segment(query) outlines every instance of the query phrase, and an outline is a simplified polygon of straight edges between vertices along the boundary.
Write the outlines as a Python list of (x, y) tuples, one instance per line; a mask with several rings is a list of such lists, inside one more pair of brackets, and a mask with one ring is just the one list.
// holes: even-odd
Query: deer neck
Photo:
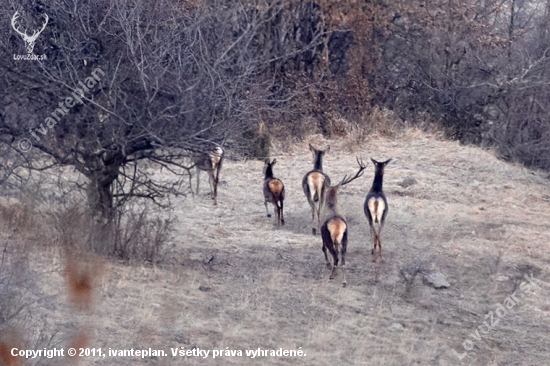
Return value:
[(265, 179), (272, 178), (274, 177), (273, 172), (271, 167), (267, 167), (265, 173)]
[(340, 214), (340, 208), (338, 202), (338, 194), (337, 190), (333, 188), (329, 188), (327, 192), (326, 200), (325, 205), (327, 213), (332, 216), (339, 216)]
[(380, 171), (376, 171), (371, 191), (376, 192), (382, 192), (383, 190), (383, 173)]
[(321, 154), (317, 154), (315, 159), (314, 166), (314, 170), (322, 171), (322, 160), (323, 156)]

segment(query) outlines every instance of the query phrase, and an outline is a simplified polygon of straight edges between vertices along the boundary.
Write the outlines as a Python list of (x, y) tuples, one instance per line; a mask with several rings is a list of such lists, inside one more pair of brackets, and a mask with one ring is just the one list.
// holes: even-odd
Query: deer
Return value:
[(271, 202), (274, 206), (274, 215), (277, 211), (277, 226), (284, 225), (283, 203), (285, 195), (285, 190), (283, 182), (279, 179), (274, 177), (273, 170), (273, 166), (277, 163), (275, 158), (271, 163), (268, 158), (265, 162), (265, 175), (263, 187), (263, 191), (265, 200), (264, 202), (266, 210), (267, 216), (269, 219), (271, 216), (268, 209), (268, 202)]
[(369, 223), (371, 234), (373, 238), (373, 248), (371, 252), (373, 257), (372, 261), (376, 263), (376, 248), (378, 245), (379, 251), (379, 256), (382, 262), (384, 262), (381, 246), (381, 233), (388, 211), (388, 207), (387, 200), (383, 192), (383, 180), (384, 168), (392, 159), (383, 162), (379, 162), (371, 158), (372, 161), (375, 167), (375, 174), (372, 186), (366, 197), (364, 205), (364, 212)]
[(26, 30), (23, 32), (17, 29), (16, 23), (20, 13), (16, 12), (13, 16), (11, 22), (12, 27), (23, 39), (26, 44), (26, 50), (28, 54), (32, 54), (35, 44), (35, 42), (38, 37), (43, 31), (48, 23), (49, 19), (48, 14), (43, 14), (42, 16), (45, 20), (43, 25), (40, 30), (34, 31), (32, 35), (27, 35)]
[[(312, 211), (312, 234), (316, 236), (317, 228), (320, 228), (321, 223), (320, 214), (323, 206), (326, 190), (330, 185), (330, 178), (323, 172), (322, 165), (322, 160), (324, 155), (329, 152), (331, 146), (328, 146), (322, 150), (317, 149), (310, 144), (309, 143), (309, 148), (313, 155), (313, 170), (309, 171), (303, 178), (302, 185), (304, 193), (305, 194)], [(315, 227), (315, 215), (317, 212), (317, 227)]]
[(196, 193), (199, 194), (200, 176), (200, 171), (206, 171), (208, 174), (210, 187), (211, 197), (214, 201), (214, 205), (217, 205), (217, 188), (219, 181), (220, 173), (222, 166), (224, 158), (224, 152), (221, 147), (217, 146), (214, 150), (209, 152), (205, 152), (197, 156), (194, 160), (195, 165), (197, 174), (197, 188)]
[[(326, 193), (326, 201), (323, 214), (325, 220), (321, 229), (321, 233), (323, 244), (322, 249), (325, 257), (327, 269), (332, 269), (329, 279), (334, 279), (337, 275), (337, 269), (339, 261), (339, 253), (341, 257), (343, 277), (343, 287), (346, 287), (345, 256), (347, 248), (348, 234), (348, 226), (345, 218), (341, 211), (338, 201), (338, 190), (343, 186), (362, 176), (367, 166), (357, 156), (356, 158), (359, 168), (358, 172), (352, 177), (345, 176), (336, 186), (328, 186)], [(333, 257), (333, 264), (331, 265), (328, 258), (327, 249)]]

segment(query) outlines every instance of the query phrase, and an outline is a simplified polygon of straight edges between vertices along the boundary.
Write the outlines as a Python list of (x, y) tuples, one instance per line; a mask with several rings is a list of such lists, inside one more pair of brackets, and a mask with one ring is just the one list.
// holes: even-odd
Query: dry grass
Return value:
[[(203, 190), (200, 196), (175, 205), (175, 235), (169, 252), (157, 266), (130, 266), (112, 261), (94, 288), (96, 306), (91, 314), (74, 310), (65, 291), (35, 311), (59, 328), (57, 345), (67, 347), (79, 328), (90, 326), (87, 346), (118, 349), (179, 347), (209, 349), (296, 349), (301, 346), (307, 355), (303, 358), (263, 358), (255, 361), (244, 357), (208, 359), (157, 358), (92, 358), (81, 360), (82, 365), (190, 364), (211, 365), (255, 364), (282, 365), (446, 365), (461, 364), (450, 349), (463, 353), (462, 344), (484, 320), (484, 316), (516, 290), (524, 274), (533, 272), (541, 286), (520, 301), (498, 325), (478, 342), (463, 362), (472, 365), (541, 365), (550, 357), (550, 298), (549, 293), (550, 191), (544, 175), (497, 160), (492, 153), (439, 140), (433, 135), (411, 130), (411, 136), (401, 139), (376, 138), (351, 146), (348, 139), (327, 142), (317, 135), (278, 154), (275, 175), (284, 181), (286, 190), (285, 211), (286, 226), (276, 229), (274, 220), (266, 218), (262, 194), (262, 161), (226, 161), (216, 207)], [(372, 264), (370, 253), (372, 243), (361, 205), (372, 182), (373, 168), (341, 190), (339, 201), (350, 225), (347, 261), (348, 288), (341, 287), (341, 277), (330, 282), (321, 249), (321, 237), (311, 235), (309, 206), (301, 190), (301, 177), (312, 165), (307, 143), (321, 146), (329, 142), (332, 147), (325, 160), (325, 170), (334, 181), (356, 170), (355, 154), (378, 159), (395, 158), (386, 169), (384, 186), (390, 209), (382, 240), (386, 263)], [(55, 271), (38, 279), (47, 294), (64, 288), (61, 255), (36, 249), (29, 255), (33, 268)], [(424, 286), (418, 278), (408, 286), (399, 271), (427, 258), (429, 267), (443, 272), (452, 286), (444, 291)], [(419, 183), (403, 189), (398, 183), (410, 175)]]

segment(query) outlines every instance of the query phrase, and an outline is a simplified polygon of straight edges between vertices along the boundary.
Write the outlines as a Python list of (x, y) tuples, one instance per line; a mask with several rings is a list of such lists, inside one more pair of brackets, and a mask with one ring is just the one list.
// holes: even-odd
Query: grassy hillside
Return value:
[[(207, 184), (204, 176), (201, 195), (175, 204), (176, 232), (164, 259), (156, 267), (111, 261), (103, 265), (102, 276), (98, 276), (92, 308), (81, 312), (70, 305), (64, 283), (64, 260), (57, 249), (35, 247), (26, 255), (26, 273), (38, 274), (28, 299), (38, 299), (21, 323), (44, 331), (43, 339), (51, 338), (58, 347), (68, 347), (79, 330), (88, 336), (87, 347), (164, 349), (169, 355), (171, 347), (199, 348), (203, 350), (302, 349), (306, 357), (221, 357), (99, 358), (82, 358), (81, 365), (165, 365), (174, 364), (207, 365), (461, 365), (452, 348), (459, 354), (470, 348), (462, 363), (477, 365), (542, 365), (550, 355), (550, 291), (549, 287), (550, 193), (547, 176), (500, 161), (492, 153), (446, 141), (415, 131), (406, 138), (395, 140), (379, 138), (358, 146), (346, 140), (326, 141), (316, 137), (276, 153), (275, 175), (283, 180), (286, 188), (285, 227), (276, 228), (274, 219), (265, 217), (262, 193), (262, 163), (257, 161), (226, 161), (216, 208), (206, 194)], [(320, 236), (311, 236), (311, 213), (301, 187), (302, 176), (312, 167), (308, 141), (317, 146), (332, 145), (323, 165), (334, 182), (356, 171), (355, 157), (382, 159), (394, 158), (386, 169), (384, 186), (390, 209), (382, 239), (385, 263), (371, 263), (370, 250), (372, 243), (362, 207), (372, 181), (374, 168), (370, 162), (363, 177), (340, 189), (340, 203), (350, 225), (347, 261), (347, 288), (341, 286), (341, 276), (331, 281), (324, 263)], [(480, 341), (472, 335), (490, 312), (516, 291), (519, 302), (486, 334), (479, 331)], [(444, 274), (452, 287), (438, 290), (422, 284), (422, 273), (413, 278), (414, 272), (436, 270)], [(523, 293), (519, 286), (531, 272), (538, 285)], [(406, 176), (415, 178), (418, 183), (404, 189), (400, 184)], [(59, 364), (59, 360), (40, 359), (39, 364)], [(38, 333), (22, 336), (35, 340), (42, 336)], [(12, 240), (5, 230), (2, 241)]]

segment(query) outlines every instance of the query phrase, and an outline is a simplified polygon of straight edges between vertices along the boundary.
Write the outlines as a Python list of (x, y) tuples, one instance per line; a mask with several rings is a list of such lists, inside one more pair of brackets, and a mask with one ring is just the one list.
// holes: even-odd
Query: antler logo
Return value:
[(35, 30), (31, 36), (27, 35), (26, 28), (22, 33), (17, 27), (16, 23), (20, 13), (16, 12), (12, 18), (11, 24), (13, 28), (17, 33), (21, 35), (23, 39), (26, 44), (26, 49), (28, 54), (32, 54), (34, 49), (35, 41), (45, 28), (48, 22), (49, 18), (47, 14), (43, 14), (42, 16), (45, 20), (43, 25), (41, 29), (37, 31)]

